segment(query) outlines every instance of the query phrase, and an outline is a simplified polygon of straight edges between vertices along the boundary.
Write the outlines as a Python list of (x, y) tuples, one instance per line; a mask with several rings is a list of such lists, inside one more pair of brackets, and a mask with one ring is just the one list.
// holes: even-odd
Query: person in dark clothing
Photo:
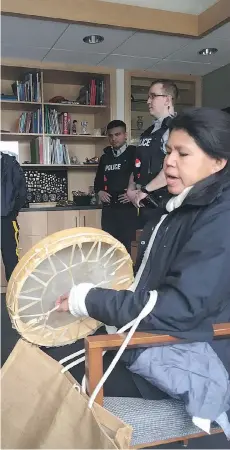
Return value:
[[(198, 350), (204, 346), (226, 378), (226, 384), (230, 386), (230, 339), (213, 341), (213, 324), (230, 321), (230, 295), (229, 272), (230, 248), (230, 163), (230, 117), (224, 112), (207, 108), (194, 108), (180, 114), (174, 118), (171, 124), (164, 169), (168, 190), (172, 196), (164, 209), (159, 208), (154, 210), (154, 219), (147, 224), (142, 234), (135, 271), (135, 280), (129, 290), (118, 291), (111, 289), (96, 288), (91, 284), (83, 283), (73, 287), (69, 294), (62, 295), (57, 301), (60, 311), (70, 311), (76, 316), (89, 316), (109, 326), (120, 328), (137, 318), (143, 308), (152, 303), (151, 309), (138, 325), (138, 330), (158, 334), (167, 334), (196, 343)], [(203, 354), (197, 351), (190, 360), (190, 364), (180, 376), (184, 384), (188, 377), (193, 383), (193, 376), (197, 374), (201, 368), (206, 370), (205, 376), (199, 376), (199, 384), (190, 392), (190, 384), (181, 398), (186, 403), (190, 395), (200, 403), (210, 400), (209, 409), (211, 416), (210, 404), (215, 408), (215, 404), (210, 399), (209, 394), (218, 398), (218, 382), (212, 391), (199, 391), (201, 383), (206, 383), (207, 389), (213, 377), (211, 359), (203, 362)], [(123, 361), (129, 370), (138, 365), (138, 361), (143, 361), (145, 353), (157, 349), (151, 346), (148, 350), (141, 348), (127, 351), (123, 356)], [(149, 393), (143, 388), (142, 375), (138, 380), (138, 388), (143, 398), (151, 398), (151, 382), (155, 389), (160, 386), (151, 381), (148, 386)], [(230, 420), (230, 392), (228, 387), (223, 407)], [(148, 359), (146, 367), (142, 364), (134, 374), (139, 374), (147, 369), (152, 359)], [(168, 363), (165, 373), (174, 376), (175, 368)], [(181, 348), (172, 345), (170, 351), (181, 352)], [(187, 353), (191, 351), (192, 344), (185, 344)], [(225, 425), (229, 431), (230, 424), (225, 421)], [(175, 388), (179, 384), (173, 379)], [(143, 381), (150, 380), (151, 374)], [(156, 369), (162, 366), (155, 364)], [(199, 392), (196, 399), (196, 388)]]
[(127, 197), (127, 188), (134, 169), (135, 155), (136, 147), (127, 144), (126, 124), (122, 121), (118, 120), (114, 120), (107, 125), (107, 132), (110, 146), (105, 148), (102, 156), (100, 160), (94, 183), (94, 189), (103, 205), (102, 212), (102, 229), (110, 234), (121, 242), (126, 248), (129, 253), (131, 252), (131, 243), (135, 238), (137, 213), (136, 209)]
[(127, 192), (130, 199), (138, 208), (141, 207), (139, 214), (139, 228), (142, 229), (145, 224), (152, 216), (154, 207), (161, 206), (162, 202), (166, 203), (169, 198), (169, 194), (166, 186), (166, 182), (163, 170), (163, 164), (166, 152), (166, 145), (169, 134), (169, 129), (171, 121), (174, 116), (174, 103), (178, 97), (179, 93), (176, 84), (168, 80), (156, 80), (151, 84), (147, 102), (150, 114), (154, 119), (153, 125), (146, 130), (141, 136), (139, 145), (137, 148), (135, 164), (134, 177), (130, 182), (129, 187)]
[(6, 279), (9, 281), (11, 275), (18, 262), (19, 255), (18, 251), (19, 235), (19, 228), (17, 220), (17, 217), (20, 210), (25, 203), (27, 190), (25, 177), (23, 171), (15, 157), (1, 152), (0, 157), (1, 155), (1, 248), (2, 258), (5, 268)]

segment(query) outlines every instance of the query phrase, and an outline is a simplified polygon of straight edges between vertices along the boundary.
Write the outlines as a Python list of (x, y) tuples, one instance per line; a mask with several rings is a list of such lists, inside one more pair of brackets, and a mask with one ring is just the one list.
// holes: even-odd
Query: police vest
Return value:
[(126, 149), (121, 155), (116, 157), (113, 153), (111, 148), (105, 149), (103, 157), (104, 177), (104, 190), (110, 194), (115, 197), (125, 192), (128, 186), (130, 175), (134, 172), (135, 163), (136, 147), (129, 145)]
[(154, 132), (154, 125), (150, 127), (141, 135), (140, 142), (139, 146), (137, 148), (135, 164), (134, 178), (136, 183), (143, 186), (147, 184), (159, 174), (162, 169), (165, 156), (162, 141), (163, 136), (168, 129), (171, 121), (171, 117), (167, 117), (162, 123), (161, 128)]

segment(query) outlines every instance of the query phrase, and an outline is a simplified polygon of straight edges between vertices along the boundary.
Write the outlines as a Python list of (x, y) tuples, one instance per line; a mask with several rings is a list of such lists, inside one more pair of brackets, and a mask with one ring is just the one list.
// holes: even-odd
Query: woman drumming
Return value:
[[(168, 368), (170, 378), (179, 376), (185, 365), (191, 387), (201, 376), (199, 365), (200, 357), (204, 363), (205, 376), (209, 383), (214, 382), (212, 376), (223, 377), (222, 387), (226, 383), (226, 393), (219, 392), (217, 387), (220, 408), (218, 414), (227, 412), (230, 419), (230, 387), (228, 375), (230, 371), (230, 340), (213, 341), (213, 324), (230, 321), (230, 172), (229, 164), (230, 156), (230, 116), (221, 111), (204, 108), (187, 110), (174, 118), (170, 126), (170, 132), (164, 166), (168, 189), (172, 196), (166, 206), (166, 210), (156, 209), (155, 219), (147, 224), (142, 235), (136, 267), (136, 275), (133, 290), (118, 291), (109, 289), (96, 288), (91, 284), (83, 283), (72, 288), (70, 293), (62, 295), (57, 301), (60, 311), (67, 311), (76, 316), (90, 316), (106, 324), (120, 328), (137, 317), (152, 296), (155, 300), (155, 306), (145, 319), (141, 321), (138, 330), (152, 333), (167, 334), (188, 340), (191, 344), (169, 347), (167, 358), (175, 357), (174, 348), (178, 350), (177, 372), (173, 366)], [(173, 392), (168, 379), (163, 384), (159, 385), (158, 373), (148, 373), (151, 357), (165, 365), (164, 356), (157, 353), (157, 348), (127, 350), (120, 363), (105, 385), (105, 396), (138, 396), (151, 399), (166, 398), (167, 394), (183, 396), (183, 392)], [(80, 381), (84, 371), (77, 367), (71, 372)], [(49, 349), (48, 353), (57, 359), (56, 353), (61, 349)], [(215, 375), (208, 370), (208, 365), (212, 359)], [(111, 356), (105, 355), (105, 365)], [(72, 345), (70, 350), (76, 351), (76, 345)], [(198, 391), (202, 392), (202, 385), (198, 385)], [(190, 359), (194, 368), (188, 367)], [(122, 382), (116, 383), (121, 374)]]

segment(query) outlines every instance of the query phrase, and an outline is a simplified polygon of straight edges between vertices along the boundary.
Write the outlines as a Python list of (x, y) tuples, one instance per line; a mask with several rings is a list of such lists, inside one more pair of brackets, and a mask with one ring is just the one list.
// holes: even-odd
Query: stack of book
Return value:
[(104, 105), (104, 80), (100, 80), (92, 79), (86, 92), (86, 104), (94, 106), (95, 105)]
[(45, 107), (45, 133), (48, 134), (70, 134), (71, 126), (71, 119), (70, 114), (66, 112), (60, 113), (56, 110), (49, 107)]
[(42, 132), (42, 113), (41, 108), (36, 111), (27, 112), (23, 112), (20, 116), (18, 124), (18, 132), (21, 133), (36, 133), (41, 134)]
[(31, 161), (32, 164), (48, 164), (46, 165), (53, 164), (70, 164), (70, 159), (69, 155), (68, 146), (60, 142), (60, 139), (53, 139), (49, 137), (44, 137), (44, 141), (41, 136), (31, 141), (30, 145)]
[(41, 75), (38, 71), (34, 73), (28, 73), (23, 76), (21, 80), (19, 80), (15, 81), (12, 85), (12, 89), (15, 96), (17, 96), (17, 100), (19, 101), (32, 102), (41, 102)]

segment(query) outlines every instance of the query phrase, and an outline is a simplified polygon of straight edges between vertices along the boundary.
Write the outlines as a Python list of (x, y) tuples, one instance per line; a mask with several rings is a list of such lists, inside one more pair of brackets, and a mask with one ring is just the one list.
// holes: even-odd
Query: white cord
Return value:
[(70, 355), (60, 360), (59, 363), (62, 364), (72, 359), (73, 359), (73, 358), (85, 353), (85, 349), (83, 349)]
[(74, 361), (66, 366), (62, 368), (61, 373), (64, 373), (73, 367), (85, 361), (85, 356), (81, 358), (80, 358), (76, 361)]
[(156, 303), (158, 295), (157, 291), (153, 291), (150, 293), (150, 297), (147, 303), (140, 313), (139, 315), (135, 320), (132, 327), (126, 337), (120, 348), (117, 353), (110, 365), (106, 371), (98, 384), (94, 390), (89, 400), (88, 405), (90, 409), (91, 409), (96, 398), (100, 390), (117, 363), (125, 350), (128, 344), (136, 330), (142, 319), (144, 319), (153, 309)]
[[(66, 366), (64, 367), (66, 368), (62, 369), (62, 373), (64, 373), (75, 366), (85, 361), (85, 357), (82, 357), (74, 361)], [(62, 364), (80, 355), (85, 353), (85, 349), (83, 349), (70, 355), (60, 360), (59, 363)], [(137, 319), (134, 319), (134, 320), (124, 326), (119, 330), (115, 333), (118, 334), (120, 334), (125, 332), (126, 331), (130, 328), (131, 328)], [(106, 352), (107, 351), (103, 352), (103, 357)]]

